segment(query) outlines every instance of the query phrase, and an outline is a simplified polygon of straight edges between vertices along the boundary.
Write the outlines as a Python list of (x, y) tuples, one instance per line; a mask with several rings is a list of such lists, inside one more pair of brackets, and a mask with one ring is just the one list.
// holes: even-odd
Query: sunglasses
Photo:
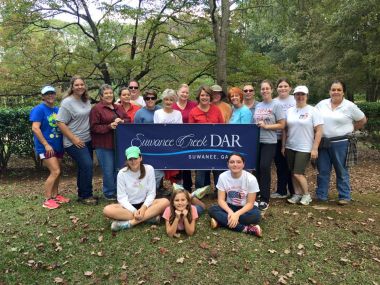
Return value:
[(47, 92), (42, 95), (56, 95), (56, 93), (54, 92)]
[(130, 86), (128, 87), (130, 90), (135, 89), (136, 90), (140, 88), (136, 86)]
[(246, 93), (255, 91), (252, 89), (244, 89), (243, 91)]
[(145, 97), (144, 100), (147, 101), (152, 100), (153, 101), (157, 99), (156, 97)]

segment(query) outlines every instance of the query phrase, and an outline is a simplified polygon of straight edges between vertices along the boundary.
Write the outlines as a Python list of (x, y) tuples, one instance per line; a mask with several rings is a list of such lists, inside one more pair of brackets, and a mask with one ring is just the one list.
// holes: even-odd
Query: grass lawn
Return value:
[[(0, 284), (212, 284), (380, 284), (380, 215), (380, 196), (376, 190), (365, 193), (354, 192), (354, 201), (350, 206), (340, 207), (333, 200), (326, 204), (313, 203), (309, 206), (288, 205), (282, 200), (273, 200), (261, 224), (264, 235), (263, 239), (222, 229), (210, 230), (208, 214), (204, 215), (198, 221), (196, 234), (192, 237), (170, 238), (166, 236), (164, 225), (157, 226), (141, 225), (130, 230), (114, 233), (110, 232), (110, 222), (102, 216), (102, 208), (107, 204), (103, 199), (99, 205), (94, 207), (82, 205), (74, 201), (56, 210), (48, 210), (41, 207), (44, 173), (37, 178), (5, 180), (0, 182)], [(75, 177), (64, 177), (62, 184), (74, 190)], [(67, 190), (66, 194), (75, 201), (75, 193)], [(94, 181), (99, 189), (100, 179), (98, 175)], [(206, 199), (207, 204), (214, 202)]]

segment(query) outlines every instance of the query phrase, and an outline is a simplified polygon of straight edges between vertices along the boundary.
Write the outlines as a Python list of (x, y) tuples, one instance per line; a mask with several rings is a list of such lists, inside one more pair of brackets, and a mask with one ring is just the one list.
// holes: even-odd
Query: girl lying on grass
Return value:
[[(177, 231), (185, 231), (188, 236), (194, 235), (195, 229), (195, 224), (198, 217), (204, 210), (204, 204), (199, 201), (196, 197), (192, 197), (185, 189), (180, 188), (174, 190), (172, 194), (170, 202), (170, 206), (166, 208), (164, 212), (163, 217), (166, 221), (166, 231), (168, 236), (172, 237), (176, 235)], [(197, 205), (192, 205), (192, 199), (198, 201)]]
[(116, 220), (111, 224), (111, 230), (116, 231), (123, 229), (128, 229), (140, 223), (150, 220), (158, 220), (165, 208), (169, 205), (169, 201), (165, 198), (155, 200), (156, 190), (154, 170), (151, 165), (143, 164), (140, 148), (133, 146), (126, 149), (126, 167), (120, 170), (117, 177), (117, 199), (119, 203), (106, 206), (103, 211), (104, 215), (109, 218)]
[(219, 225), (230, 229), (236, 231), (254, 235), (258, 237), (262, 237), (262, 232), (260, 227), (258, 224), (260, 220), (260, 212), (258, 208), (255, 204), (256, 194), (259, 190), (258, 184), (256, 178), (250, 173), (244, 170), (245, 161), (243, 156), (238, 153), (233, 153), (229, 155), (227, 162), (229, 170), (222, 173), (219, 177), (216, 187), (218, 190), (218, 205), (215, 205), (209, 208), (209, 214), (211, 218), (211, 227), (214, 229)]

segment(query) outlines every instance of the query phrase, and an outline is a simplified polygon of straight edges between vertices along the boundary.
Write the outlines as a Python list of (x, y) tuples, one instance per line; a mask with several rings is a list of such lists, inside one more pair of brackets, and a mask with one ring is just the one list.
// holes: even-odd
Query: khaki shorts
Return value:
[(290, 171), (295, 174), (300, 174), (304, 175), (305, 173), (306, 168), (310, 160), (310, 153), (306, 152), (302, 152), (296, 151), (289, 149), (286, 148), (285, 153), (286, 158)]

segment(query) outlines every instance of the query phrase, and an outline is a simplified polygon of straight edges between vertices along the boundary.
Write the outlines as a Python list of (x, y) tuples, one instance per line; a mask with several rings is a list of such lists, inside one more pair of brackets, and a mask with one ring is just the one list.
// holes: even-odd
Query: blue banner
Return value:
[(142, 153), (144, 163), (152, 165), (156, 169), (195, 170), (226, 169), (227, 167), (226, 160), (228, 155), (233, 152), (238, 152), (242, 154), (246, 160), (245, 165), (245, 169), (256, 169), (258, 158), (259, 136), (259, 128), (254, 124), (119, 124), (116, 129), (116, 137), (115, 142), (117, 167), (122, 168), (125, 162), (125, 149), (131, 146), (135, 146), (139, 147)]

